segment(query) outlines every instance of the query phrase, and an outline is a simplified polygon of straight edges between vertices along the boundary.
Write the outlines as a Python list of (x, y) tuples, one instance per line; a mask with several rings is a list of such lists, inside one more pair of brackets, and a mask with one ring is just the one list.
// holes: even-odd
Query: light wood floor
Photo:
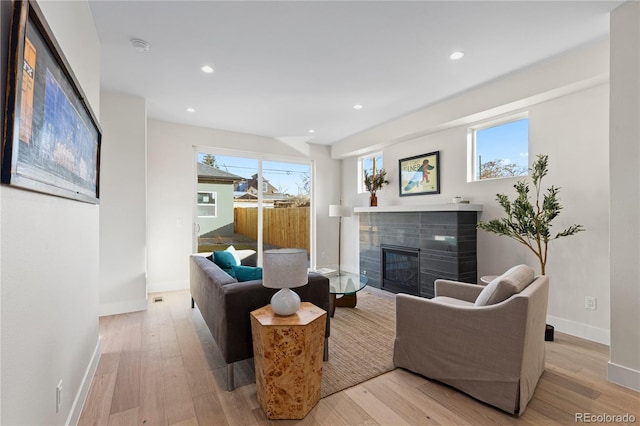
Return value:
[[(268, 421), (257, 402), (252, 360), (241, 362), (236, 368), (236, 391), (227, 392), (225, 382), (226, 367), (197, 309), (191, 309), (189, 292), (152, 293), (147, 311), (100, 318), (100, 329), (102, 354), (80, 420), (79, 425), (239, 425), (262, 424), (357, 425), (486, 425), (500, 424), (563, 425), (575, 424), (575, 413), (619, 415), (630, 413), (640, 424), (640, 394), (606, 381), (606, 366), (610, 354), (607, 346), (556, 333), (556, 341), (547, 343), (547, 366), (533, 398), (522, 417), (514, 417), (475, 400), (451, 388), (401, 369), (397, 369), (354, 387), (325, 398), (301, 421)], [(164, 302), (152, 303), (156, 296), (163, 296)]]

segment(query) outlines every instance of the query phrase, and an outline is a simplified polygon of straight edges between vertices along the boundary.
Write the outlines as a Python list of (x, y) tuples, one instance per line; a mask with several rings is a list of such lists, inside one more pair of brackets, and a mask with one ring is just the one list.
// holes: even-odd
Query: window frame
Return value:
[[(374, 160), (374, 164), (377, 170), (384, 168), (384, 157), (382, 151), (377, 151), (364, 156), (358, 157), (358, 161), (357, 174), (358, 184), (357, 186), (358, 190), (358, 194), (363, 194), (368, 192), (364, 185), (364, 173), (365, 169), (364, 164), (366, 160), (372, 159)], [(377, 164), (378, 158), (380, 159), (380, 165)], [(378, 191), (379, 193), (382, 189)]]
[(214, 201), (214, 204), (208, 203), (201, 203), (197, 202), (197, 207), (203, 206), (204, 207), (213, 207), (214, 213), (213, 215), (197, 215), (198, 212), (196, 208), (196, 218), (217, 218), (217, 191), (207, 191), (197, 190), (197, 197), (198, 199), (200, 194), (209, 194)]
[(468, 127), (467, 132), (467, 182), (478, 182), (509, 178), (516, 178), (525, 177), (529, 175), (528, 167), (525, 174), (512, 176), (501, 176), (481, 179), (480, 175), (476, 142), (476, 136), (477, 132), (487, 129), (509, 124), (518, 121), (527, 119), (527, 156), (529, 153), (530, 140), (529, 135), (529, 113), (526, 111), (517, 114), (513, 114), (496, 119), (481, 122), (475, 125)]

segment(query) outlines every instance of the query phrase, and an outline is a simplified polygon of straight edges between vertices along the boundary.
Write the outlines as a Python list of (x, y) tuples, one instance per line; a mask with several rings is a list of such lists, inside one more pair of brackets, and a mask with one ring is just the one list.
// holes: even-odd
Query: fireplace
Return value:
[[(364, 207), (354, 208), (359, 220), (359, 240), (360, 272), (368, 276), (368, 285), (377, 288), (386, 288), (394, 292), (404, 292), (430, 298), (434, 297), (434, 281), (439, 278), (467, 282), (477, 282), (477, 263), (476, 252), (478, 212), (482, 210), (481, 206), (464, 204), (449, 204), (428, 206)], [(402, 270), (404, 275), (390, 277), (386, 284), (383, 284), (382, 245), (390, 248), (401, 249), (399, 254), (410, 254), (404, 260), (405, 265), (413, 262), (414, 268), (401, 268), (402, 262), (398, 261), (393, 273)], [(409, 270), (419, 271), (419, 277), (411, 277)], [(418, 292), (414, 287), (419, 279)], [(389, 263), (397, 263), (391, 259)]]
[(420, 295), (420, 248), (415, 248), (381, 244), (382, 286), (383, 289), (396, 293), (403, 293), (415, 295)]

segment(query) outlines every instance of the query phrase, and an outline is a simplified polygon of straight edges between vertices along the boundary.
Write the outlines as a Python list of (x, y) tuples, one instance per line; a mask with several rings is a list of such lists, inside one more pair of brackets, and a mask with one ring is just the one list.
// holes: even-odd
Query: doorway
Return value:
[(194, 216), (194, 246), (198, 253), (224, 250), (233, 245), (236, 250), (254, 250), (257, 254), (256, 263), (261, 265), (262, 251), (275, 248), (304, 248), (310, 260), (311, 222), (310, 212), (311, 200), (311, 165), (286, 161), (264, 160), (247, 156), (224, 155), (198, 151), (196, 155), (197, 177)]

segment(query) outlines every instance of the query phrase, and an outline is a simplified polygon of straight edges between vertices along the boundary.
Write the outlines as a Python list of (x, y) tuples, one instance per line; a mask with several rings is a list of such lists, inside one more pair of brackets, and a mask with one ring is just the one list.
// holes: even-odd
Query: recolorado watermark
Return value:
[(578, 423), (636, 423), (636, 417), (632, 414), (627, 413), (623, 414), (617, 414), (599, 413), (601, 414), (587, 413), (575, 413), (575, 422)]

